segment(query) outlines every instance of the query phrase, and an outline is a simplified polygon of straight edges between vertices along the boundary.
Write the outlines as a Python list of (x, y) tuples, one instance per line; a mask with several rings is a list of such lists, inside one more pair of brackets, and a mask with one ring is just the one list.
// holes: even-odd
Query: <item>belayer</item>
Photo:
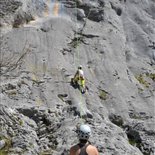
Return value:
[(96, 147), (92, 145), (91, 144), (88, 140), (91, 134), (91, 130), (89, 126), (87, 125), (81, 125), (78, 131), (79, 144), (78, 142), (78, 144), (71, 147), (70, 151), (70, 155), (99, 155), (99, 153)]

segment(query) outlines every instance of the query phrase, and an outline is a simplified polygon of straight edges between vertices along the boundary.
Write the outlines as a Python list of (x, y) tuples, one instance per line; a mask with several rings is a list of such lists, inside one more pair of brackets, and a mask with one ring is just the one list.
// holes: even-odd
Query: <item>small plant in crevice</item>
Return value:
[(109, 117), (109, 120), (114, 124), (122, 128), (124, 123), (123, 118), (120, 116), (115, 114), (111, 114)]
[(141, 84), (142, 84), (147, 88), (149, 88), (150, 84), (151, 83), (148, 83), (145, 79), (144, 75), (140, 74), (135, 77), (139, 82)]
[(150, 78), (154, 81), (155, 81), (155, 73), (146, 73), (146, 76)]
[(140, 149), (141, 147), (141, 140), (136, 138), (136, 137), (130, 134), (127, 134), (129, 144), (136, 147)]
[(24, 123), (24, 121), (20, 119), (19, 121), (19, 125), (22, 126)]
[(135, 140), (130, 138), (129, 140), (128, 138), (128, 142), (133, 146), (136, 146), (136, 141)]
[(76, 48), (80, 45), (79, 44), (83, 42), (83, 37), (79, 36), (80, 37), (74, 37), (70, 43), (69, 44), (72, 48)]
[(145, 154), (144, 152), (146, 152), (141, 148), (143, 148), (143, 144), (141, 139), (140, 136), (140, 135), (137, 131), (130, 128), (127, 132), (126, 134), (127, 134), (129, 144), (135, 147), (139, 148), (142, 153)]
[(132, 127), (133, 128), (128, 127), (128, 131), (126, 132), (128, 139), (129, 144), (133, 145), (133, 146), (138, 148), (142, 153), (144, 155), (151, 155), (152, 154), (154, 150), (153, 149), (148, 147), (145, 142), (142, 141), (140, 134), (141, 133), (137, 131)]
[(11, 142), (12, 144), (11, 139), (12, 138), (8, 138), (1, 136), (0, 135), (0, 140), (4, 140), (5, 141), (5, 145), (0, 151), (0, 155), (7, 155), (9, 152), (9, 148), (11, 148)]
[(104, 91), (106, 90), (99, 89), (99, 98), (102, 100), (104, 100), (108, 99), (108, 92)]

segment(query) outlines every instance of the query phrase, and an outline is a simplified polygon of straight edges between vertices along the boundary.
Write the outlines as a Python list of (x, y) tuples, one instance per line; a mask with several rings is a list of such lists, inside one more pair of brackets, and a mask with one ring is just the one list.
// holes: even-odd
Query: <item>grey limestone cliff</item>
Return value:
[[(0, 75), (1, 79), (0, 86), (0, 155), (68, 155), (70, 147), (79, 141), (76, 136), (76, 129), (81, 123), (85, 123), (89, 124), (92, 130), (92, 135), (89, 141), (98, 148), (100, 155), (153, 155), (155, 152), (155, 0), (49, 0), (0, 0), (0, 27), (1, 31), (0, 42)], [(71, 86), (70, 82), (76, 71), (78, 65), (82, 65), (86, 79), (86, 84), (88, 89), (84, 95), (78, 90)]]

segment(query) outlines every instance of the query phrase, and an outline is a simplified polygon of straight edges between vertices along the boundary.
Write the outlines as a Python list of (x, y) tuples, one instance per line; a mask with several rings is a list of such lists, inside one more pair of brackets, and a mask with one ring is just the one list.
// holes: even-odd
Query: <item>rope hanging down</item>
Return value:
[[(79, 33), (77, 31), (77, 11), (78, 7), (77, 6), (77, 2), (76, 4), (76, 8), (75, 6), (76, 10), (76, 29), (75, 36), (79, 35), (78, 34), (82, 34), (85, 27), (87, 23), (87, 19), (88, 19), (90, 14), (93, 9), (89, 9), (88, 15), (84, 18), (86, 18), (82, 28)], [(82, 102), (82, 99), (83, 97), (81, 93), (80, 98), (80, 103), (79, 101), (80, 105), (80, 114), (81, 112), (80, 119), (80, 123), (84, 124), (82, 123), (84, 123), (84, 119), (82, 117), (82, 111), (84, 106)], [(78, 62), (78, 67), (80, 64), (80, 52), (78, 47), (77, 48), (78, 57), (77, 55)], [(80, 40), (77, 36), (76, 39), (77, 37), (76, 44), (78, 45), (80, 42)]]

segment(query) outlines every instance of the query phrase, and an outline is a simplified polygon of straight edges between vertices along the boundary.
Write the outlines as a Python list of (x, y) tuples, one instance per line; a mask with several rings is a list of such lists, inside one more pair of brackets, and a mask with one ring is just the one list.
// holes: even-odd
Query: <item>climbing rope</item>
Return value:
[[(87, 15), (84, 23), (82, 28), (80, 32), (78, 33), (77, 26), (77, 15), (78, 11), (77, 13), (78, 6), (77, 8), (77, 4), (75, 1), (76, 15), (76, 29), (75, 36), (77, 40), (76, 41), (76, 45), (79, 45), (80, 41), (80, 38), (77, 37), (77, 33), (78, 34), (82, 34), (85, 27), (87, 23), (87, 17), (88, 19), (91, 12), (91, 8), (89, 11)], [(81, 93), (80, 98), (80, 114), (81, 112), (80, 119), (80, 123), (83, 124), (84, 123), (84, 119), (82, 117), (82, 111), (84, 106), (82, 102), (83, 95)], [(80, 52), (78, 46), (76, 47), (77, 49), (77, 55), (78, 61), (76, 66), (79, 66), (80, 64)], [(75, 61), (74, 63), (76, 64)]]

